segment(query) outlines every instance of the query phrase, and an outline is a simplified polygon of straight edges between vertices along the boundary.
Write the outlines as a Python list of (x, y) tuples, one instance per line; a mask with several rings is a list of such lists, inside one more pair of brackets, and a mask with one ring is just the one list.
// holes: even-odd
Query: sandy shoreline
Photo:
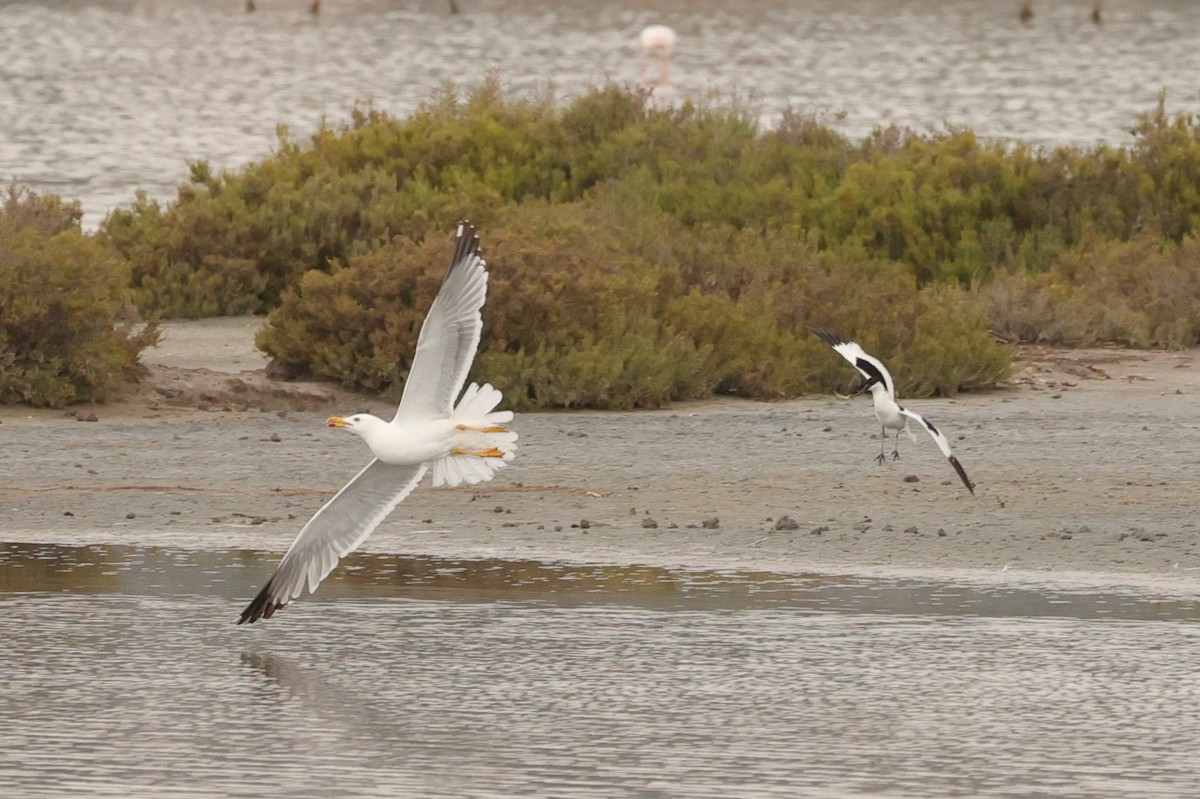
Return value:
[[(1196, 425), (1197, 353), (1103, 351), (1035, 352), (1007, 391), (910, 403), (941, 426), (978, 488), (969, 496), (930, 440), (901, 441), (901, 461), (880, 467), (871, 460), (879, 447), (869, 401), (814, 397), (773, 404), (720, 399), (645, 413), (528, 413), (517, 417), (521, 448), (513, 467), (482, 488), (418, 489), (369, 541), (366, 549), (455, 558), (490, 557), (794, 572), (843, 570), (914, 574), (1039, 575), (1063, 580), (1166, 585), (1185, 591), (1200, 587), (1200, 434)], [(284, 550), (313, 511), (367, 462), (363, 443), (321, 423), (331, 412), (387, 411), (391, 404), (312, 385), (275, 383), (262, 375), (263, 358), (252, 347), (255, 320), (207, 320), (169, 325), (161, 348), (147, 356), (153, 375), (127, 403), (66, 411), (0, 407), (6, 478), (0, 492), (0, 530), (5, 540)]]

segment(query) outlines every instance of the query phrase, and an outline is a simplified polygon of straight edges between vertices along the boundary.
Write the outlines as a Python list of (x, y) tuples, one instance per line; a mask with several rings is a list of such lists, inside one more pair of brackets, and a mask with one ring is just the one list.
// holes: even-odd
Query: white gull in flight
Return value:
[(474, 227), (465, 222), (459, 225), (456, 250), (438, 293), (421, 328), (413, 361), (396, 415), (390, 422), (365, 413), (327, 419), (328, 427), (345, 429), (364, 438), (375, 458), (313, 516), (300, 533), (265, 586), (241, 614), (238, 624), (268, 618), (307, 590), (312, 593), (343, 556), (357, 549), (419, 482), (432, 464), (433, 486), (475, 484), (491, 479), (515, 454), (517, 434), (504, 427), (513, 417), (512, 411), (494, 411), (503, 395), (490, 385), (470, 384), (454, 406), (476, 353), (482, 328), (481, 309), (485, 300), (488, 275)]

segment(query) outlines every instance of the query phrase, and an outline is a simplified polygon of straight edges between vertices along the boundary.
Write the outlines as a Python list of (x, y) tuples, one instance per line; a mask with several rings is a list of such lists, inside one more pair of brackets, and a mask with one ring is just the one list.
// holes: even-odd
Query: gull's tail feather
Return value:
[(502, 401), (502, 393), (489, 384), (478, 385), (472, 382), (464, 391), (459, 401), (450, 414), (450, 419), (462, 422), (467, 421), (474, 422), (482, 420), (486, 417), (488, 421), (499, 423), (505, 423), (512, 420), (514, 414), (510, 411), (494, 411), (495, 407)]
[(480, 385), (472, 383), (466, 389), (448, 418), (457, 423), (459, 428), (452, 454), (433, 462), (432, 486), (455, 486), (465, 483), (472, 485), (488, 481), (515, 456), (517, 434), (504, 426), (513, 419), (512, 411), (494, 411), (503, 398), (501, 392), (488, 384)]

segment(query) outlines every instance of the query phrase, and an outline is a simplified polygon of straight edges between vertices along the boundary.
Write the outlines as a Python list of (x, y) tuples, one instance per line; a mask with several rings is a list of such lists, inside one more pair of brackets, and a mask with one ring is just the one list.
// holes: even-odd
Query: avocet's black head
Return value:
[(870, 378), (851, 396), (857, 396), (866, 392), (871, 389), (874, 384), (880, 382), (875, 378)]

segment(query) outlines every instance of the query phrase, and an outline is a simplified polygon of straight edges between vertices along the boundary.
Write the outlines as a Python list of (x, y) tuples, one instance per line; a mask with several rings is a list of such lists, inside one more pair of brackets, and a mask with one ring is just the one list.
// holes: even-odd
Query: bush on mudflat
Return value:
[(960, 128), (918, 134), (888, 127), (854, 144), (811, 115), (787, 112), (773, 129), (760, 131), (755, 110), (736, 103), (656, 107), (646, 95), (609, 84), (558, 106), (545, 97), (513, 99), (492, 79), (470, 93), (445, 88), (403, 119), (360, 109), (343, 128), (323, 127), (304, 145), (281, 132), (277, 153), (240, 171), (217, 174), (200, 161), (176, 200), (165, 207), (144, 198), (106, 218), (100, 234), (131, 262), (132, 293), (141, 308), (173, 317), (272, 311), (262, 345), (287, 367), (370, 389), (398, 385), (408, 368), (404, 359), (441, 269), (446, 232), (463, 216), (479, 224), (494, 270), (480, 374), (502, 382), (522, 406), (647, 406), (712, 391), (767, 398), (827, 388), (846, 377), (803, 332), (806, 324), (838, 329), (889, 360), (905, 393), (947, 393), (992, 382), (1007, 369), (1008, 354), (987, 339), (988, 326), (1016, 340), (1183, 345), (1195, 339), (1191, 295), (1166, 275), (1187, 273), (1188, 243), (1200, 220), (1200, 123), (1190, 115), (1169, 117), (1163, 100), (1134, 126), (1132, 145), (1045, 149), (987, 142)]
[[(866, 331), (879, 308), (888, 318), (888, 339), (864, 338), (864, 346), (884, 347), (902, 389), (910, 393), (945, 393), (992, 384), (1006, 375), (1011, 354), (991, 341), (967, 293), (956, 287), (921, 292), (904, 268), (813, 253), (783, 239), (767, 242), (727, 227), (710, 229), (699, 238), (663, 216), (639, 214), (627, 196), (619, 194), (592, 204), (527, 205), (508, 210), (488, 231), (486, 253), (492, 275), (482, 348), (474, 374), (502, 389), (513, 407), (655, 408), (671, 400), (725, 393), (764, 398), (784, 397), (854, 382), (852, 370), (823, 343), (806, 333), (805, 324)], [(397, 394), (407, 373), (422, 318), (437, 289), (452, 245), (449, 236), (416, 244), (401, 237), (375, 253), (354, 258), (331, 274), (311, 272), (271, 315), (258, 345), (292, 371)], [(771, 269), (744, 270), (748, 256)]]
[(102, 227), (131, 262), (139, 303), (169, 315), (205, 315), (269, 309), (305, 272), (376, 248), (397, 233), (418, 241), (468, 215), (485, 227), (501, 207), (531, 200), (555, 203), (585, 200), (594, 186), (626, 180), (648, 181), (656, 188), (651, 203), (688, 228), (719, 223), (764, 234), (788, 229), (823, 251), (850, 249), (905, 264), (921, 285), (952, 279), (967, 285), (1002, 268), (1043, 269), (1093, 236), (1125, 240), (1139, 232), (1152, 232), (1177, 243), (1194, 230), (1200, 215), (1200, 127), (1191, 115), (1169, 117), (1163, 102), (1136, 122), (1132, 146), (1039, 148), (982, 141), (965, 129), (921, 133), (887, 127), (855, 145), (812, 117), (788, 112), (773, 130), (760, 131), (753, 110), (735, 103), (656, 108), (644, 94), (608, 85), (558, 107), (546, 98), (507, 98), (493, 79), (467, 95), (446, 88), (402, 120), (374, 111), (356, 111), (346, 127), (320, 129), (304, 147), (281, 131), (276, 155), (234, 173), (213, 174), (205, 162), (194, 163), (190, 180), (167, 208), (144, 198), (110, 215)]
[(81, 209), (77, 203), (63, 203), (58, 197), (45, 197), (11, 187), (0, 208), (0, 402), (57, 407), (74, 402), (105, 400), (112, 393), (121, 375), (136, 364), (140, 351), (158, 340), (153, 324), (138, 332), (120, 318), (127, 306), (128, 267), (117, 254), (96, 239), (80, 232)]

